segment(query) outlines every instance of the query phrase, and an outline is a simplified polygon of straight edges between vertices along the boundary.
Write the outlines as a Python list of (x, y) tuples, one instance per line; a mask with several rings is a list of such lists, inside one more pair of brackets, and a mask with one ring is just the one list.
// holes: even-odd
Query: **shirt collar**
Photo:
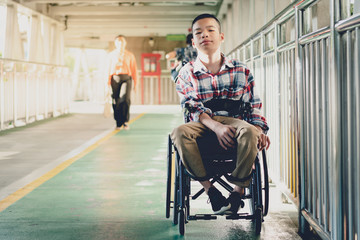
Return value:
[[(194, 73), (197, 72), (208, 72), (207, 68), (205, 66), (200, 60), (198, 56), (194, 62)], [(225, 70), (227, 66), (229, 68), (233, 68), (235, 67), (231, 60), (226, 57), (225, 57), (223, 53), (221, 53), (221, 54), (224, 59), (224, 60), (221, 67), (219, 72)]]

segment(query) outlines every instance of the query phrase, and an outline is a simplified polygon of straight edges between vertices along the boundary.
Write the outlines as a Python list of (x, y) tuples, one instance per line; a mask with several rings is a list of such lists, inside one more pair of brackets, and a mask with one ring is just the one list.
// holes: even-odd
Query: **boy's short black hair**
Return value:
[(211, 14), (205, 13), (203, 14), (201, 14), (196, 17), (195, 18), (192, 23), (191, 28), (193, 31), (193, 25), (199, 20), (206, 18), (211, 18), (215, 19), (219, 26), (220, 33), (221, 31), (221, 25), (220, 21), (216, 18), (217, 17)]

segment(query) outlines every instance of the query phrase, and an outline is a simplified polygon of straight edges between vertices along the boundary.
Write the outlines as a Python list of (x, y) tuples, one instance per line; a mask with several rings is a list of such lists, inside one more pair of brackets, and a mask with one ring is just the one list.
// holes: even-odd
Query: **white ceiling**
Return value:
[(165, 36), (168, 34), (187, 34), (192, 21), (195, 16), (204, 13), (209, 13), (217, 15), (223, 0), (184, 0), (180, 1), (174, 0), (163, 1), (149, 0), (137, 0), (129, 2), (110, 0), (75, 0), (71, 1), (67, 0), (23, 0), (22, 2), (38, 9), (56, 19), (64, 23), (66, 27), (65, 35), (66, 45), (72, 45), (77, 46), (80, 44), (90, 47), (107, 47), (107, 43), (113, 40), (114, 36), (121, 34), (128, 36)]

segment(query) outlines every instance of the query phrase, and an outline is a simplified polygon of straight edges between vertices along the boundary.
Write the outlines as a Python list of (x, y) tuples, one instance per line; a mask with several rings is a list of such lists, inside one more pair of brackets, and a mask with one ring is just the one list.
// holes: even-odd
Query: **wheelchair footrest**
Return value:
[(190, 215), (188, 218), (188, 220), (212, 220), (217, 219), (217, 216), (212, 214), (198, 214), (194, 215)]
[(245, 219), (253, 219), (254, 216), (250, 214), (246, 213), (242, 213), (238, 214), (235, 214), (226, 216), (226, 219), (230, 220)]

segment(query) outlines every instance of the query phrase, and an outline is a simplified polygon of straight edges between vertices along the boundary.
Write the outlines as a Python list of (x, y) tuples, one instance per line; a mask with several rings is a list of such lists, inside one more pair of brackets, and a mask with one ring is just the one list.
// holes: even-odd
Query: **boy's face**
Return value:
[(221, 42), (225, 39), (223, 33), (220, 33), (220, 27), (216, 20), (212, 18), (205, 18), (197, 21), (193, 26), (193, 47), (206, 54), (210, 54), (216, 52), (220, 47)]

